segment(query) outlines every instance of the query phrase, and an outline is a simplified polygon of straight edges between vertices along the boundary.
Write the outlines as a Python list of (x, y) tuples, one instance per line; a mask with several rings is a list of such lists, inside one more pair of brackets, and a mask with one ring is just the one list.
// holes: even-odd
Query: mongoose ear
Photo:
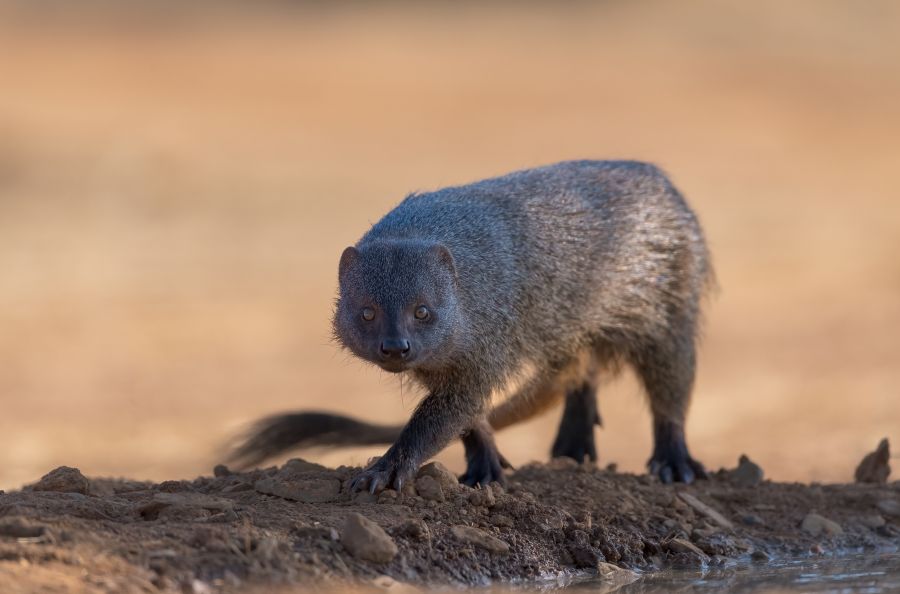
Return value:
[(339, 278), (343, 278), (351, 265), (357, 260), (359, 253), (357, 249), (353, 246), (348, 246), (343, 252), (340, 259), (339, 270)]
[(454, 259), (449, 249), (442, 244), (436, 244), (429, 247), (428, 252), (429, 256), (435, 261), (446, 267), (451, 273), (451, 274), (455, 281), (457, 278), (457, 273)]

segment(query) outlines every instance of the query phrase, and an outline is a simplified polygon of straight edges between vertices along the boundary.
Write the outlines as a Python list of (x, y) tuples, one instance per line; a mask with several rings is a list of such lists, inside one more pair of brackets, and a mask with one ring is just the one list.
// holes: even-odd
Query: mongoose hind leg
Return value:
[(597, 388), (595, 382), (585, 380), (583, 384), (567, 392), (565, 402), (564, 409), (557, 435), (551, 450), (552, 457), (566, 457), (571, 458), (580, 463), (584, 462), (586, 458), (592, 462), (596, 462), (598, 457), (595, 443), (594, 426), (602, 424), (598, 409), (596, 392)]
[(646, 344), (634, 353), (633, 362), (648, 394), (653, 418), (654, 449), (648, 464), (649, 473), (657, 475), (663, 483), (679, 482), (690, 483), (697, 478), (708, 478), (702, 465), (691, 457), (686, 444), (684, 424), (695, 373), (695, 346), (694, 337), (695, 327), (692, 319), (682, 324), (671, 326), (677, 332), (671, 333), (670, 338)]
[(701, 463), (691, 457), (688, 451), (686, 444), (683, 425), (670, 420), (654, 417), (654, 450), (651, 458), (648, 463), (649, 472), (658, 476), (663, 483), (681, 482), (690, 483), (695, 479), (708, 479), (705, 469)]
[(471, 487), (482, 485), (486, 486), (492, 482), (498, 482), (505, 485), (504, 469), (512, 468), (511, 464), (502, 455), (497, 448), (490, 425), (485, 421), (481, 421), (461, 436), (465, 451), (467, 466), (466, 472), (458, 478), (460, 482)]

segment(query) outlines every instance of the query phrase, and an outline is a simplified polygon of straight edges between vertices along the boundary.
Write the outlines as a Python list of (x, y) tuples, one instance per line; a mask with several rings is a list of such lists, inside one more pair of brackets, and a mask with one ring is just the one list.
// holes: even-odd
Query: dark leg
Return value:
[(654, 418), (654, 452), (648, 464), (650, 473), (659, 476), (660, 480), (665, 483), (679, 482), (690, 483), (696, 478), (706, 479), (707, 475), (704, 467), (690, 456), (686, 445), (683, 426), (670, 420)]
[(597, 462), (597, 456), (594, 432), (594, 426), (602, 424), (597, 405), (596, 386), (590, 382), (586, 382), (567, 393), (562, 417), (556, 438), (551, 451), (552, 457), (569, 457), (580, 463), (584, 462), (586, 456), (592, 462)]
[(508, 461), (500, 454), (496, 446), (490, 426), (485, 422), (481, 422), (461, 436), (464, 447), (467, 464), (466, 472), (459, 479), (461, 483), (473, 487), (477, 485), (487, 485), (494, 481), (505, 485), (504, 468), (512, 468)]
[(654, 450), (648, 464), (649, 472), (658, 476), (665, 483), (678, 482), (691, 483), (696, 478), (706, 478), (706, 473), (702, 465), (690, 456), (685, 442), (684, 423), (694, 379), (695, 365), (694, 324), (691, 319), (679, 324), (672, 324), (669, 336), (654, 343), (645, 344), (643, 348), (634, 353), (633, 363), (648, 393), (653, 419)]
[(388, 487), (400, 491), (404, 483), (413, 478), (420, 464), (440, 451), (451, 441), (460, 436), (461, 431), (482, 413), (487, 391), (483, 398), (475, 390), (432, 392), (421, 401), (397, 440), (383, 456), (352, 479), (350, 485), (350, 491), (358, 491), (365, 488), (374, 493)]

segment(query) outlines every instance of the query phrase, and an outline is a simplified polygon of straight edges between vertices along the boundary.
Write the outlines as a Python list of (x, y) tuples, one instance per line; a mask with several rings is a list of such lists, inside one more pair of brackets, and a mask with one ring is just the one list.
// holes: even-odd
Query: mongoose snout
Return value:
[(402, 338), (398, 339), (387, 339), (382, 341), (380, 347), (380, 351), (383, 357), (387, 359), (405, 359), (410, 353), (411, 349), (410, 342), (405, 339)]

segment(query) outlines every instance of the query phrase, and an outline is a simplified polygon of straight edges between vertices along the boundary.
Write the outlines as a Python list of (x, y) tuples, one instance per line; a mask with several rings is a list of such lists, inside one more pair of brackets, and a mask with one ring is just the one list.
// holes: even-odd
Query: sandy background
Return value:
[[(900, 446), (900, 4), (840, 2), (565, 3), (417, 7), (413, 3), (362, 4), (341, 11), (280, 2), (254, 10), (158, 7), (152, 11), (60, 13), (65, 3), (42, 3), (40, 11), (4, 3), (0, 12), (0, 489), (20, 485), (63, 463), (92, 474), (154, 479), (190, 477), (210, 470), (221, 442), (250, 419), (286, 408), (328, 408), (387, 422), (404, 419), (416, 401), (394, 378), (346, 357), (329, 340), (329, 321), (339, 254), (408, 191), (465, 182), (507, 171), (574, 157), (647, 159), (666, 167), (699, 212), (713, 249), (722, 291), (711, 301), (688, 437), (696, 455), (714, 469), (747, 452), (777, 479), (834, 481), (848, 479), (858, 458), (887, 434)], [(650, 448), (649, 415), (635, 382), (627, 377), (603, 388), (601, 458), (633, 472), (642, 469)], [(558, 412), (500, 436), (502, 450), (516, 464), (547, 456)], [(330, 464), (362, 462), (380, 448), (309, 455)], [(460, 470), (462, 449), (455, 445), (441, 457)]]

